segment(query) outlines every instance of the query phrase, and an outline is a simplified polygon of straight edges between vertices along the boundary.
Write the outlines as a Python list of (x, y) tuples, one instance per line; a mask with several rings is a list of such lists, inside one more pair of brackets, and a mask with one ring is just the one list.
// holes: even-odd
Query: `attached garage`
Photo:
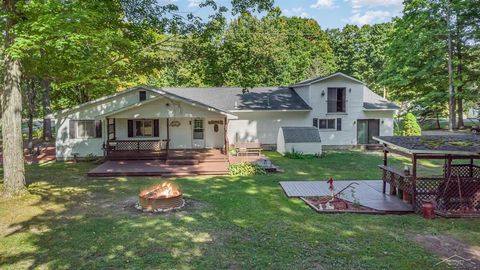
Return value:
[(304, 154), (321, 154), (322, 150), (322, 146), (321, 142), (320, 133), (318, 129), (314, 127), (281, 127), (279, 130), (277, 140), (277, 151), (282, 154), (289, 152), (300, 152)]

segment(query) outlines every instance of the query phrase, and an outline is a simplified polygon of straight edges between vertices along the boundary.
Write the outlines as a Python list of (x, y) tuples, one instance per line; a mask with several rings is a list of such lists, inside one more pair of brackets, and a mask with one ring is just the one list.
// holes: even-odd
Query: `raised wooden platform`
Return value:
[[(357, 183), (353, 195), (350, 189), (347, 190), (340, 195), (340, 198), (352, 202), (357, 202), (361, 205), (375, 210), (380, 214), (396, 214), (413, 213), (413, 207), (395, 196), (382, 193), (382, 180), (340, 180), (334, 182), (335, 192), (339, 191), (346, 187), (353, 182)], [(288, 197), (305, 197), (330, 196), (329, 185), (326, 181), (289, 181), (287, 182), (279, 182)]]
[(109, 160), (88, 172), (87, 176), (96, 177), (134, 176), (156, 176), (169, 177), (184, 176), (207, 175), (224, 175), (228, 174), (228, 165), (229, 167), (228, 157), (216, 149), (202, 149), (200, 150), (170, 150), (165, 160), (152, 159), (150, 160)]

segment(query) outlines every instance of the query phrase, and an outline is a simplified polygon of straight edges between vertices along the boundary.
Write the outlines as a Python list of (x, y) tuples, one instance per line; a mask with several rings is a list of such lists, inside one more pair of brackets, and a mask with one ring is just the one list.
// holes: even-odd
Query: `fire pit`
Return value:
[(170, 181), (166, 181), (159, 184), (154, 185), (143, 190), (139, 194), (139, 200), (136, 206), (137, 209), (147, 212), (164, 212), (181, 208), (185, 205), (181, 190), (177, 185)]

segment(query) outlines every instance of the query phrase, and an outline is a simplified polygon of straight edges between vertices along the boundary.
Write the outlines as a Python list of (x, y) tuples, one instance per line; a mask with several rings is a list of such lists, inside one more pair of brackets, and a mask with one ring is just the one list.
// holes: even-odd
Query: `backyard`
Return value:
[[(89, 163), (70, 164), (53, 162), (26, 166), (30, 194), (20, 199), (0, 202), (0, 269), (116, 269), (120, 268), (141, 269), (254, 269), (430, 269), (441, 260), (414, 242), (416, 236), (445, 236), (455, 238), (467, 244), (476, 245), (480, 244), (480, 219), (445, 219), (425, 220), (418, 215), (389, 216), (344, 214), (328, 215), (317, 214), (300, 200), (286, 198), (277, 182), (288, 180), (324, 180), (331, 176), (337, 179), (380, 179), (380, 171), (376, 166), (382, 163), (382, 155), (378, 153), (348, 152), (328, 152), (323, 158), (301, 159), (287, 159), (273, 152), (266, 153), (274, 163), (284, 169), (286, 173), (249, 177), (193, 177), (176, 179), (188, 200), (186, 208), (177, 212), (155, 215), (139, 213), (124, 207), (135, 198), (141, 188), (159, 182), (159, 178), (139, 177), (88, 178), (84, 175), (97, 164)], [(425, 162), (423, 170), (438, 171), (440, 164)], [(406, 159), (398, 157), (391, 161), (400, 167)], [(436, 268), (441, 269), (448, 265), (440, 264)]]

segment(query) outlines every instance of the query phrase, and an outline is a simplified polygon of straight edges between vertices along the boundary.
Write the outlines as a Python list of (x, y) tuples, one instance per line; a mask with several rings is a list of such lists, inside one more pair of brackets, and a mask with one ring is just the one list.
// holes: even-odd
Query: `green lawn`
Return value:
[[(151, 216), (132, 213), (122, 208), (126, 201), (134, 199), (141, 187), (158, 182), (159, 178), (86, 178), (85, 173), (96, 165), (86, 163), (76, 164), (53, 163), (27, 166), (30, 195), (18, 200), (0, 202), (0, 269), (14, 269), (37, 268), (44, 269), (221, 269), (430, 269), (440, 260), (409, 240), (412, 234), (450, 235), (472, 244), (480, 244), (480, 220), (466, 219), (445, 219), (425, 220), (416, 215), (389, 216), (356, 215), (350, 214), (322, 215), (316, 213), (299, 200), (286, 198), (277, 182), (285, 180), (324, 179), (330, 176), (340, 179), (379, 179), (380, 173), (376, 166), (383, 159), (379, 154), (355, 152), (330, 152), (322, 159), (288, 160), (274, 153), (267, 153), (275, 163), (285, 169), (286, 173), (254, 177), (210, 177), (177, 179), (187, 197), (196, 200), (195, 207), (172, 214)], [(434, 170), (438, 164), (425, 163), (425, 170)], [(405, 160), (396, 159), (395, 163), (400, 166)]]

